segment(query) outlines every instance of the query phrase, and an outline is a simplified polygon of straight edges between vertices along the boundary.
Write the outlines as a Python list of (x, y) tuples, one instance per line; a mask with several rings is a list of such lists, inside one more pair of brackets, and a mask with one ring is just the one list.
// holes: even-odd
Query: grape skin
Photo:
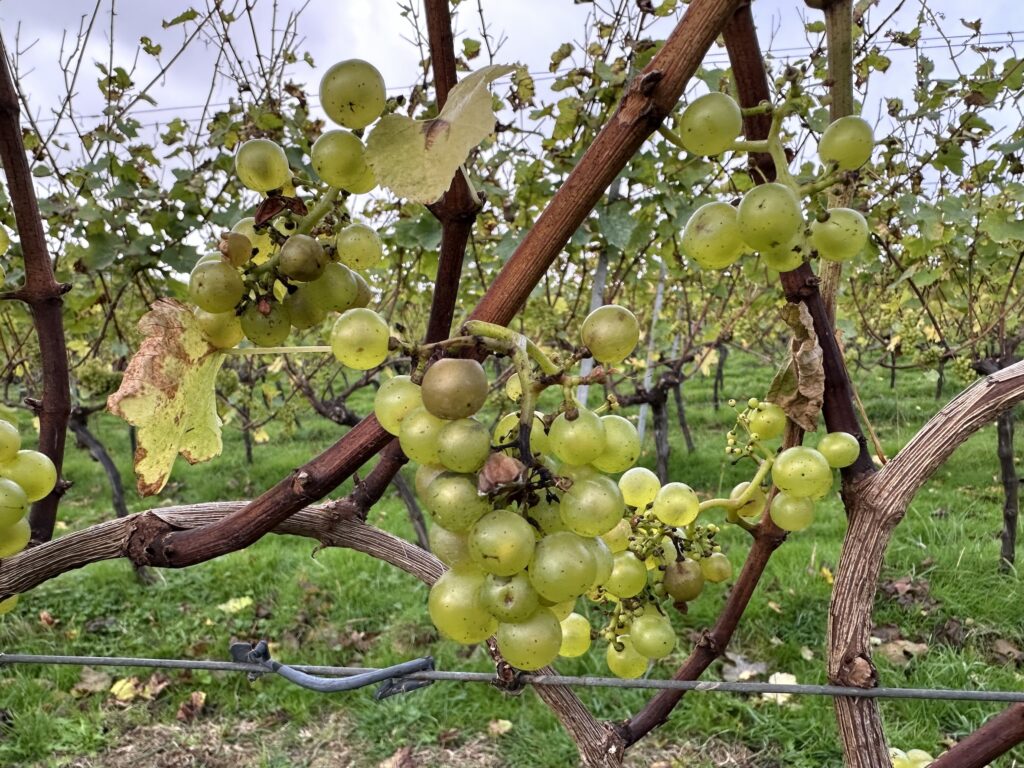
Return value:
[(698, 562), (690, 559), (685, 559), (671, 564), (666, 569), (663, 581), (666, 592), (677, 601), (690, 601), (696, 599), (703, 590), (705, 579), (701, 566)]
[(5, 463), (15, 458), (21, 446), (21, 438), (17, 428), (11, 422), (0, 419), (0, 464)]
[(705, 580), (714, 583), (718, 583), (726, 580), (732, 576), (732, 565), (728, 558), (721, 552), (715, 552), (708, 557), (704, 558), (698, 562)]
[(282, 247), (279, 258), (278, 269), (280, 273), (293, 280), (305, 282), (316, 280), (324, 273), (328, 261), (321, 245), (312, 237), (302, 234), (297, 234), (289, 237)]
[(584, 408), (579, 408), (577, 418), (569, 421), (564, 413), (559, 414), (552, 423), (548, 433), (550, 450), (557, 459), (568, 464), (575, 465), (587, 464), (598, 458), (605, 450), (605, 438), (604, 427), (599, 416)]
[(680, 139), (685, 149), (694, 154), (708, 156), (718, 155), (730, 149), (742, 130), (742, 116), (740, 108), (734, 99), (721, 92), (711, 92), (696, 99), (687, 106), (680, 117), (678, 128)]
[(701, 206), (690, 217), (684, 229), (682, 240), (682, 249), (686, 255), (704, 269), (724, 269), (738, 260), (747, 249), (739, 232), (737, 208), (723, 202), (712, 202)]
[(749, 425), (750, 431), (757, 434), (760, 440), (771, 440), (781, 436), (785, 429), (787, 418), (782, 408), (772, 403), (764, 402), (759, 404), (756, 412), (750, 419)]
[(793, 532), (805, 529), (813, 522), (814, 514), (814, 504), (809, 498), (794, 497), (784, 492), (780, 492), (775, 495), (770, 506), (770, 514), (773, 521), (780, 529)]
[(402, 421), (410, 412), (422, 406), (422, 399), (419, 385), (412, 382), (408, 375), (398, 375), (384, 382), (380, 387), (375, 395), (374, 402), (374, 412), (382, 427), (390, 434), (398, 437)]
[(326, 312), (343, 312), (355, 306), (359, 292), (359, 287), (356, 277), (348, 267), (339, 263), (331, 262), (326, 264), (323, 274), (317, 279), (308, 284), (305, 288), (308, 292), (312, 301)]
[(588, 315), (581, 326), (581, 336), (583, 343), (590, 351), (597, 362), (608, 364), (616, 364), (622, 362), (635, 348), (639, 340), (639, 325), (634, 314), (626, 308), (614, 305), (608, 305), (597, 308)]
[(818, 150), (822, 163), (836, 163), (840, 170), (855, 170), (870, 160), (874, 145), (873, 129), (869, 123), (857, 116), (846, 116), (836, 120), (827, 127), (820, 140)]
[(333, 122), (351, 129), (361, 129), (373, 122), (384, 110), (386, 99), (385, 84), (380, 72), (371, 64), (361, 59), (349, 59), (337, 63), (330, 67), (321, 80), (319, 92), (321, 106)]
[(630, 628), (630, 636), (634, 649), (643, 656), (650, 659), (657, 659), (664, 658), (674, 649), (676, 637), (670, 621), (655, 610), (649, 608), (643, 615), (634, 619)]
[(485, 402), (489, 389), (489, 385), (486, 374), (478, 361), (470, 359), (442, 358), (428, 368), (422, 380), (421, 389), (424, 405), (429, 411), (440, 418), (452, 420), (466, 418), (478, 412)]
[(795, 497), (804, 497), (819, 498), (828, 493), (832, 485), (832, 471), (825, 457), (815, 449), (804, 446), (795, 446), (781, 452), (776, 458), (772, 468), (772, 480), (779, 489)]
[(560, 505), (561, 519), (568, 529), (582, 536), (593, 537), (610, 531), (622, 518), (625, 511), (625, 503), (617, 484), (608, 477), (598, 476), (592, 479), (574, 483), (572, 487), (563, 493)]
[[(441, 473), (431, 481), (423, 501), (435, 522), (453, 532), (469, 531), (473, 525), (491, 510), (487, 498), (478, 493), (475, 475), (465, 475), (446, 471)], [(478, 556), (474, 555), (474, 560), (479, 561)]]
[[(617, 638), (615, 643), (609, 643), (606, 652), (606, 663), (610, 671), (617, 677), (627, 679), (639, 678), (646, 672), (649, 662), (647, 658), (636, 651), (631, 640), (628, 635), (622, 635)], [(616, 649), (616, 644), (623, 646), (621, 651)]]
[(0, 529), (12, 526), (26, 514), (29, 504), (28, 498), (21, 486), (12, 480), (5, 478), (0, 478)]
[(337, 257), (340, 262), (353, 269), (365, 270), (378, 264), (383, 256), (383, 246), (379, 236), (375, 230), (361, 223), (354, 223), (339, 231), (335, 241)]
[(13, 459), (0, 465), (0, 478), (5, 478), (14, 482), (23, 490), (29, 502), (39, 501), (48, 495), (55, 487), (58, 476), (56, 467), (48, 456), (38, 451), (24, 449), (18, 451)]
[(491, 615), (503, 622), (515, 622), (524, 621), (532, 616), (541, 608), (539, 596), (530, 583), (526, 573), (519, 573), (509, 577), (499, 576), (492, 574), (486, 575), (480, 594), (481, 602)]
[(641, 511), (654, 501), (661, 488), (661, 484), (656, 474), (647, 468), (635, 467), (624, 473), (618, 482), (626, 504)]
[(291, 173), (285, 152), (275, 141), (258, 138), (247, 141), (240, 146), (235, 156), (235, 170), (243, 185), (257, 192), (264, 193), (283, 187), (291, 180)]
[(22, 551), (27, 545), (31, 537), (31, 531), (27, 516), (23, 516), (13, 524), (4, 528), (0, 528), (0, 558), (4, 558)]
[(198, 307), (194, 313), (203, 335), (212, 346), (219, 349), (227, 349), (235, 347), (244, 337), (239, 318), (234, 311), (230, 311), (222, 313), (210, 313)]
[(632, 467), (640, 456), (641, 446), (639, 435), (637, 429), (629, 420), (617, 415), (605, 415), (601, 419), (605, 434), (605, 448), (601, 455), (591, 462), (594, 467), (607, 474), (612, 474), (622, 472)]
[(442, 429), (438, 437), (438, 453), (441, 464), (450, 470), (458, 472), (476, 472), (483, 467), (490, 453), (490, 437), (487, 427), (474, 419), (468, 418), (449, 422)]
[(770, 183), (757, 186), (747, 192), (739, 205), (737, 220), (740, 234), (747, 245), (756, 250), (776, 248), (791, 242), (803, 223), (799, 200), (794, 192), (788, 187), (780, 183)]
[(312, 146), (310, 152), (311, 163), (317, 176), (332, 187), (348, 189), (352, 185), (357, 185), (365, 174), (367, 167), (364, 156), (365, 149), (361, 140), (349, 131), (340, 129), (324, 132)]
[(550, 610), (542, 608), (527, 620), (516, 623), (503, 623), (499, 625), (496, 634), (498, 648), (502, 655), (512, 666), (529, 671), (537, 670), (551, 663), (557, 657), (562, 641), (562, 629), (559, 621)]
[(468, 537), (466, 533), (456, 533), (436, 524), (429, 526), (428, 535), (428, 542), (430, 546), (430, 550), (439, 560), (450, 568), (456, 568), (460, 566), (472, 566), (472, 559), (469, 552)]
[(335, 358), (345, 366), (358, 370), (368, 370), (382, 364), (387, 357), (390, 332), (387, 322), (378, 314), (372, 310), (363, 308), (353, 308), (342, 313), (335, 322), (331, 333), (330, 342)]
[(417, 407), (408, 412), (400, 424), (399, 433), (400, 446), (409, 459), (423, 465), (438, 465), (440, 461), (437, 448), (437, 438), (445, 422), (432, 414), (424, 407)]
[(699, 513), (699, 500), (694, 491), (685, 484), (677, 482), (670, 482), (660, 489), (654, 501), (653, 508), (654, 515), (666, 525), (675, 526), (683, 526), (688, 525), (696, 519)]
[(630, 550), (613, 554), (613, 569), (611, 574), (604, 584), (605, 591), (619, 599), (632, 597), (640, 593), (647, 584), (647, 567)]
[(554, 603), (560, 603), (577, 598), (592, 586), (596, 572), (596, 566), (593, 555), (583, 540), (574, 533), (563, 531), (545, 537), (535, 546), (534, 555), (529, 566), (530, 580), (535, 589), (541, 596)]
[(818, 444), (817, 449), (825, 458), (831, 468), (844, 468), (853, 464), (860, 455), (860, 443), (854, 435), (844, 432), (832, 432), (823, 436)]
[(244, 295), (245, 289), (242, 279), (234, 267), (218, 258), (218, 260), (198, 263), (190, 275), (189, 284), (189, 295), (193, 302), (203, 310), (213, 313), (221, 313), (233, 310)]
[(844, 208), (835, 208), (828, 211), (826, 220), (812, 222), (810, 242), (821, 258), (840, 262), (852, 259), (862, 251), (868, 240), (868, 225), (862, 214), (854, 209)]
[(497, 630), (498, 623), (484, 608), (479, 599), (479, 593), (484, 581), (483, 573), (467, 569), (454, 569), (444, 573), (431, 588), (428, 599), (428, 611), (435, 626), (444, 637), (463, 644), (471, 644), (483, 641)]
[(591, 628), (587, 618), (577, 613), (571, 613), (561, 621), (562, 640), (558, 655), (567, 658), (573, 658), (581, 656), (587, 652), (591, 645)]
[(496, 510), (486, 514), (475, 523), (469, 535), (469, 543), (470, 553), (475, 563), (486, 572), (500, 576), (512, 576), (524, 570), (529, 563), (534, 551), (535, 535), (533, 527), (520, 516), (508, 510)]
[(243, 312), (240, 318), (240, 325), (246, 337), (255, 345), (269, 347), (278, 346), (284, 343), (290, 331), (291, 326), (290, 319), (284, 306), (271, 300), (266, 307), (266, 312), (260, 311), (260, 306), (263, 302), (249, 305)]

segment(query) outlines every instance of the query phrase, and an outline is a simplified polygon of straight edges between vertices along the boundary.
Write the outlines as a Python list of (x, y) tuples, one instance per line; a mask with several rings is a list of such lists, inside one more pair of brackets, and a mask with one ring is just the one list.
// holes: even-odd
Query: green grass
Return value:
[[(438, 640), (425, 613), (426, 589), (412, 578), (356, 553), (332, 549), (314, 554), (311, 541), (272, 535), (249, 549), (184, 571), (161, 571), (156, 585), (142, 586), (126, 562), (103, 562), (62, 576), (25, 595), (18, 610), (0, 623), (0, 649), (8, 652), (224, 658), (233, 639), (269, 638), (285, 662), (382, 665), (429, 653), (446, 669), (491, 670), (487, 654)], [(178, 706), (196, 689), (208, 695), (203, 718), (223, 723), (226, 733), (240, 720), (274, 723), (294, 734), (341, 709), (366, 765), (375, 765), (402, 745), (431, 745), (453, 727), (467, 741), (498, 718), (512, 721), (512, 731), (495, 744), (508, 766), (564, 766), (572, 763), (575, 749), (534, 693), (509, 698), (489, 686), (441, 684), (376, 703), (367, 691), (326, 696), (310, 693), (270, 677), (251, 684), (243, 676), (202, 672), (169, 674), (170, 686), (155, 699), (117, 708), (105, 694), (73, 695), (79, 667), (19, 666), (0, 670), (0, 765), (59, 766), (119, 742), (132, 726), (156, 722), (174, 724)], [(917, 497), (892, 541), (882, 580), (910, 575), (928, 581), (927, 601), (904, 605), (880, 596), (874, 613), (877, 625), (896, 625), (905, 639), (926, 643), (930, 651), (901, 668), (878, 659), (884, 685), (1019, 690), (1023, 678), (1015, 667), (995, 664), (990, 646), (1000, 638), (1024, 648), (1019, 577), (996, 572), (1001, 493), (998, 483), (994, 429), (988, 427), (968, 442)], [(823, 505), (811, 530), (792, 537), (773, 557), (730, 649), (806, 683), (824, 683), (824, 639), (830, 591), (823, 569), (834, 570), (846, 524), (838, 500)], [(661, 743), (717, 737), (757, 752), (753, 765), (817, 768), (841, 764), (830, 701), (809, 696), (783, 707), (751, 696), (690, 694), (655, 739)], [(253, 496), (337, 438), (339, 430), (309, 417), (297, 435), (278, 434), (255, 450), (256, 462), (246, 466), (239, 433), (226, 431), (224, 457), (203, 466), (176, 465), (173, 481), (159, 498), (143, 501), (130, 492), (132, 511), (151, 505)], [(672, 456), (672, 475), (705, 492), (725, 491), (745, 477), (723, 462), (722, 448), (731, 410), (712, 410), (708, 381), (687, 382), (687, 409), (698, 448), (691, 456), (677, 446)], [(1000, 706), (907, 701), (882, 704), (889, 738), (897, 746), (940, 752), (946, 739), (964, 736)], [(894, 452), (937, 407), (929, 378), (903, 373), (895, 391), (882, 373), (860, 376), (861, 393), (888, 452)], [(62, 505), (62, 533), (110, 517), (106, 479), (84, 453), (69, 446), (66, 475), (76, 483)], [(664, 678), (687, 651), (686, 636), (712, 623), (727, 591), (711, 587), (677, 622), (684, 641), (675, 655), (651, 674)], [(600, 718), (624, 719), (647, 698), (642, 692), (582, 689), (579, 694)], [(726, 375), (726, 393), (742, 400), (764, 391), (771, 372), (735, 354)], [(126, 427), (104, 416), (96, 427), (130, 480), (130, 461)], [(372, 522), (406, 537), (412, 535), (398, 498), (388, 496), (371, 515)], [(558, 667), (567, 674), (605, 674), (601, 648)], [(737, 568), (747, 551), (747, 534), (729, 526), (722, 539)], [(953, 619), (964, 628), (963, 647), (944, 644), (935, 633)], [(267, 747), (261, 765), (293, 765), (295, 761)], [(238, 597), (251, 597), (253, 605), (233, 615), (219, 606)], [(146, 679), (148, 670), (110, 670), (115, 678), (134, 674)], [(44, 610), (56, 623), (39, 621)], [(708, 677), (720, 677), (718, 663)]]

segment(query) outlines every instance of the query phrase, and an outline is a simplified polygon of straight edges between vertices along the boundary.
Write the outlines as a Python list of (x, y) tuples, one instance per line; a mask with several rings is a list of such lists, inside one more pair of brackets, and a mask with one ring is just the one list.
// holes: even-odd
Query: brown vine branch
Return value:
[(930, 768), (983, 768), (993, 761), (1024, 741), (1024, 704), (1017, 704), (1008, 708), (946, 752), (930, 764)]

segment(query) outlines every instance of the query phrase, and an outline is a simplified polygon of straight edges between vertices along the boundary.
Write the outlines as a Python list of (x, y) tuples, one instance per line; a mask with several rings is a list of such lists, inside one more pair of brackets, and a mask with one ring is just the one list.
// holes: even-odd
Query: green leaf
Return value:
[(467, 38), (463, 40), (463, 54), (466, 59), (469, 60), (476, 58), (479, 54), (481, 49), (481, 43), (473, 39)]
[(134, 457), (138, 490), (143, 496), (158, 493), (167, 482), (175, 459), (179, 453), (192, 464), (207, 460), (221, 453), (221, 422), (216, 409), (215, 382), (225, 356), (207, 343), (190, 308), (172, 299), (159, 299), (138, 324), (145, 339), (126, 369), (120, 388), (108, 400), (108, 410), (138, 428), (138, 446)]
[(192, 8), (190, 8), (169, 21), (163, 21), (161, 26), (165, 29), (186, 23), (199, 17), (199, 12)]
[(1011, 212), (995, 210), (990, 210), (983, 215), (980, 224), (980, 228), (987, 233), (992, 240), (999, 243), (1024, 240), (1024, 220), (1019, 219)]
[(600, 209), (599, 217), (600, 229), (608, 243), (620, 250), (625, 250), (630, 241), (633, 231), (637, 225), (637, 220), (631, 213), (631, 203), (624, 199)]

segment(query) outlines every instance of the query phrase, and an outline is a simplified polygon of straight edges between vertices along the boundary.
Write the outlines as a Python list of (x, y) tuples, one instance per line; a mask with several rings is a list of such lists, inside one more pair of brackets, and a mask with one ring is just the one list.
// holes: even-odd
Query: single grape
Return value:
[[(760, 517), (764, 509), (766, 502), (766, 495), (759, 485), (751, 494), (748, 500), (738, 508), (732, 511), (737, 517), (752, 522), (756, 522)], [(749, 486), (749, 482), (741, 482), (734, 487), (730, 493), (729, 499), (736, 499), (743, 495), (747, 490)]]
[(19, 595), (12, 595), (12, 596), (3, 600), (0, 600), (0, 615), (4, 615), (12, 611), (16, 606), (19, 599)]
[(844, 468), (852, 465), (857, 459), (860, 453), (860, 443), (854, 435), (844, 432), (830, 432), (823, 436), (817, 446), (817, 450), (821, 453), (832, 468)]
[(677, 482), (670, 482), (662, 487), (658, 492), (653, 504), (653, 514), (664, 523), (671, 526), (683, 526), (688, 525), (696, 519), (699, 513), (699, 500), (696, 494), (688, 485)]
[(719, 92), (712, 92), (697, 98), (684, 109), (678, 121), (678, 135), (685, 149), (693, 154), (709, 156), (717, 155), (730, 149), (742, 130), (742, 116), (740, 108), (736, 101), (726, 94)]
[(16, 426), (7, 420), (0, 419), (0, 464), (5, 463), (15, 458), (21, 446), (21, 438)]
[(635, 467), (625, 472), (619, 480), (619, 486), (626, 504), (641, 511), (654, 501), (661, 488), (661, 484), (656, 474), (647, 468)]
[(490, 454), (490, 435), (487, 426), (471, 418), (447, 422), (438, 436), (438, 454), (442, 465), (455, 472), (476, 472), (482, 468)]
[(381, 364), (387, 359), (390, 332), (387, 322), (373, 310), (362, 308), (348, 309), (339, 316), (335, 322), (331, 333), (330, 342), (335, 358), (345, 366), (358, 370), (368, 370)]
[(0, 558), (4, 558), (22, 551), (27, 545), (31, 537), (31, 531), (27, 515), (23, 516), (11, 525), (0, 529)]
[(426, 498), (429, 486), (433, 479), (445, 471), (443, 467), (429, 464), (419, 464), (416, 469), (414, 476), (414, 486), (417, 497), (422, 500)]
[(470, 552), (475, 563), (486, 572), (501, 576), (511, 576), (524, 570), (531, 560), (535, 544), (535, 530), (522, 516), (508, 510), (495, 510), (484, 515), (473, 526), (469, 535)]
[[(505, 452), (511, 455), (518, 453), (519, 426), (520, 422), (519, 413), (515, 412), (504, 415), (496, 424), (493, 435), (493, 440), (496, 445), (514, 445), (515, 447), (506, 449)], [(539, 414), (535, 413), (530, 432), (530, 451), (537, 456), (549, 453), (549, 440), (544, 428), (544, 424)]]
[(296, 234), (289, 237), (282, 247), (279, 258), (278, 271), (283, 275), (293, 280), (305, 282), (316, 280), (324, 273), (328, 260), (320, 243), (312, 237), (302, 234)]
[(562, 520), (568, 529), (582, 536), (593, 537), (610, 531), (623, 517), (625, 506), (621, 491), (612, 479), (602, 476), (597, 476), (592, 479), (576, 482), (562, 495), (560, 506)]
[(364, 194), (370, 192), (378, 186), (378, 182), (371, 167), (367, 164), (364, 171), (359, 178), (345, 185), (345, 189), (353, 194)]
[(869, 232), (866, 220), (860, 212), (849, 208), (834, 208), (827, 211), (828, 218), (824, 221), (814, 221), (811, 226), (810, 242), (821, 258), (833, 261), (846, 261), (858, 255), (867, 243)]
[(596, 309), (587, 316), (581, 327), (581, 336), (583, 343), (590, 351), (597, 362), (614, 365), (621, 362), (633, 352), (639, 340), (639, 324), (634, 314), (623, 306), (607, 305)]
[(409, 459), (420, 464), (440, 464), (437, 442), (439, 434), (445, 422), (432, 414), (423, 407), (416, 407), (406, 413), (399, 426), (399, 437), (401, 448)]
[(840, 170), (855, 170), (870, 160), (874, 145), (873, 129), (869, 123), (857, 116), (846, 116), (836, 120), (827, 127), (819, 141), (818, 154), (823, 163), (836, 163)]
[(365, 175), (367, 168), (364, 154), (365, 150), (363, 143), (359, 138), (347, 130), (337, 129), (324, 132), (312, 146), (310, 151), (311, 163), (317, 176), (332, 187), (347, 188), (352, 185), (358, 185)]
[(561, 621), (562, 640), (558, 655), (567, 658), (572, 658), (581, 656), (587, 652), (591, 645), (591, 628), (588, 620), (583, 616), (577, 613), (571, 613)]
[(704, 558), (699, 561), (700, 568), (705, 580), (714, 583), (718, 583), (726, 580), (732, 576), (732, 565), (727, 556), (720, 552), (715, 552), (708, 557)]
[(235, 268), (221, 260), (200, 263), (192, 270), (189, 281), (189, 294), (192, 301), (202, 309), (212, 313), (221, 313), (233, 310), (245, 293), (245, 287), (241, 277)]
[(398, 375), (384, 382), (377, 391), (374, 398), (374, 413), (383, 428), (390, 434), (398, 437), (402, 422), (409, 413), (418, 408), (422, 408), (422, 399), (419, 385), (412, 382), (410, 377), (406, 375)]
[(457, 568), (463, 566), (474, 567), (469, 551), (468, 538), (468, 533), (456, 533), (436, 524), (429, 526), (428, 535), (428, 542), (432, 553), (442, 562), (450, 568)]
[(349, 59), (334, 64), (324, 75), (320, 82), (319, 93), (321, 106), (332, 121), (347, 128), (360, 129), (368, 125), (379, 117), (384, 108), (386, 99), (385, 84), (380, 72), (371, 64), (363, 60)]
[[(478, 493), (476, 475), (467, 475), (448, 472), (443, 472), (433, 479), (428, 487), (424, 503), (435, 522), (453, 532), (469, 531), (477, 521), (490, 512), (490, 504), (487, 498)], [(488, 549), (472, 556), (478, 563), (481, 556), (494, 556), (494, 552)], [(529, 544), (533, 545), (533, 537), (531, 528)], [(472, 554), (473, 541), (471, 533), (470, 545)], [(529, 553), (524, 560), (529, 561)]]
[(560, 502), (557, 498), (554, 502), (549, 501), (546, 496), (542, 496), (538, 502), (527, 509), (526, 516), (533, 521), (542, 533), (547, 534), (568, 530), (562, 519), (560, 509)]
[(562, 630), (558, 619), (548, 610), (542, 608), (527, 620), (516, 623), (503, 623), (499, 625), (496, 634), (498, 648), (505, 660), (514, 667), (529, 671), (537, 670), (551, 663), (557, 657), (562, 641)]
[[(606, 653), (606, 662), (609, 669), (616, 677), (627, 679), (640, 678), (647, 670), (649, 662), (648, 658), (638, 653), (634, 647), (629, 635), (623, 635), (616, 638), (615, 642), (609, 643)], [(619, 651), (616, 646), (622, 647)]]
[(548, 442), (551, 451), (558, 460), (573, 465), (585, 465), (597, 459), (606, 448), (604, 426), (599, 416), (584, 408), (580, 407), (576, 418), (570, 421), (564, 413), (560, 413), (552, 423), (548, 433)]
[(805, 446), (795, 446), (781, 452), (776, 458), (771, 470), (774, 483), (779, 489), (795, 497), (821, 498), (828, 493), (832, 485), (832, 471), (826, 458), (815, 449)]
[(58, 477), (56, 468), (48, 456), (38, 451), (24, 449), (18, 451), (13, 459), (0, 465), (0, 478), (5, 478), (12, 481), (21, 487), (29, 502), (35, 502), (47, 496), (54, 488)]
[(700, 207), (689, 218), (684, 229), (681, 245), (686, 256), (705, 269), (724, 269), (738, 260), (747, 250), (739, 231), (737, 209), (725, 202), (711, 202)]
[(632, 529), (628, 519), (623, 519), (618, 522), (614, 528), (600, 536), (612, 553), (620, 552), (626, 550), (629, 544), (629, 539), (632, 534)]
[(512, 576), (501, 576), (490, 574), (486, 575), (480, 594), (480, 601), (492, 616), (503, 622), (520, 622), (530, 618), (541, 608), (539, 596), (530, 583), (526, 573), (519, 573)]
[(218, 249), (224, 259), (234, 267), (239, 268), (250, 262), (253, 256), (253, 244), (246, 235), (236, 232), (224, 232), (221, 236)]
[(484, 575), (478, 571), (467, 569), (453, 569), (444, 573), (430, 589), (428, 600), (428, 609), (432, 622), (442, 635), (458, 643), (469, 644), (480, 642), (492, 635), (498, 626), (497, 622), (483, 606), (479, 598), (480, 591), (484, 583)]
[(577, 535), (568, 531), (562, 531), (545, 536), (536, 544), (533, 557), (529, 566), (530, 581), (539, 594), (552, 602), (559, 603), (574, 599), (591, 588), (596, 574), (596, 566), (593, 555), (584, 540)]
[(612, 573), (603, 586), (608, 593), (620, 599), (632, 597), (640, 593), (647, 584), (647, 567), (629, 550), (613, 554), (613, 566)]
[(737, 221), (740, 234), (747, 245), (756, 250), (772, 249), (790, 243), (797, 234), (803, 223), (799, 200), (796, 195), (789, 187), (779, 183), (770, 183), (756, 186), (747, 192), (742, 199), (738, 209)]
[(595, 577), (590, 589), (595, 589), (600, 586), (604, 585), (610, 577), (614, 567), (614, 559), (613, 554), (604, 540), (599, 537), (584, 537), (585, 542), (594, 557), (595, 565)]
[(774, 497), (770, 506), (770, 514), (774, 523), (780, 528), (787, 531), (799, 531), (805, 529), (812, 523), (814, 515), (814, 503), (810, 498), (795, 497), (780, 491)]
[(364, 277), (357, 272), (353, 272), (353, 275), (356, 280), (357, 286), (357, 295), (356, 300), (353, 306), (357, 308), (367, 307), (373, 299), (373, 294), (372, 290)]
[(705, 579), (700, 563), (690, 558), (672, 563), (666, 567), (663, 582), (665, 590), (674, 600), (687, 602), (696, 599), (703, 590)]
[(309, 292), (312, 301), (325, 312), (342, 312), (355, 307), (359, 289), (358, 283), (354, 274), (349, 268), (339, 263), (331, 262), (326, 264), (322, 276), (303, 287)]
[(259, 138), (244, 142), (239, 148), (235, 156), (235, 169), (239, 179), (243, 185), (257, 192), (264, 193), (281, 188), (291, 180), (291, 173), (287, 157), (282, 147), (272, 140)]
[(28, 510), (29, 500), (21, 486), (12, 480), (5, 478), (0, 478), (0, 529), (11, 526), (24, 516)]
[(201, 331), (211, 346), (220, 349), (229, 349), (235, 347), (244, 337), (239, 318), (233, 310), (221, 313), (211, 313), (196, 307), (194, 314)]
[(605, 449), (602, 454), (592, 461), (592, 465), (601, 471), (609, 474), (622, 472), (632, 467), (640, 456), (641, 446), (639, 435), (637, 429), (629, 420), (617, 415), (605, 415), (601, 419), (605, 434)]
[(519, 376), (514, 374), (506, 380), (504, 389), (507, 397), (514, 403), (519, 403), (522, 397), (522, 385)]
[(383, 246), (379, 236), (375, 230), (361, 223), (353, 223), (338, 232), (336, 239), (336, 253), (339, 261), (352, 269), (364, 270), (375, 266), (383, 258)]
[(232, 232), (241, 234), (248, 238), (252, 246), (251, 259), (257, 263), (262, 263), (267, 259), (274, 248), (273, 240), (265, 228), (256, 231), (254, 217), (246, 217), (235, 223), (232, 228)]
[(892, 768), (914, 768), (913, 764), (907, 757), (906, 753), (902, 750), (896, 748), (890, 747), (889, 751), (889, 755), (892, 766)]
[(787, 272), (795, 270), (803, 264), (808, 248), (805, 237), (799, 232), (790, 242), (784, 245), (772, 248), (761, 249), (760, 252), (763, 263), (769, 268), (781, 272)]
[(316, 298), (310, 289), (313, 284), (309, 283), (300, 285), (286, 295), (282, 303), (288, 315), (291, 324), (295, 329), (304, 330), (321, 324), (326, 317), (326, 311), (316, 302)]
[(437, 361), (427, 369), (422, 381), (422, 394), (425, 407), (432, 413), (441, 418), (452, 420), (469, 417), (479, 411), (486, 399), (489, 389), (486, 374), (478, 361), (471, 359), (444, 358)]
[(262, 300), (246, 307), (240, 318), (240, 326), (246, 337), (256, 346), (270, 347), (282, 345), (287, 338), (291, 328), (291, 322), (285, 306), (272, 301)]
[(643, 615), (633, 619), (629, 635), (635, 650), (643, 656), (652, 659), (664, 658), (674, 649), (676, 641), (676, 635), (669, 620), (657, 611), (649, 608)]
[(751, 416), (749, 424), (750, 431), (756, 433), (760, 440), (771, 440), (781, 436), (785, 429), (787, 417), (782, 408), (772, 403), (763, 402), (758, 405), (756, 412)]
[(550, 603), (541, 596), (541, 605), (545, 607), (552, 612), (559, 621), (563, 620), (574, 611), (576, 603), (576, 597), (560, 603)]

